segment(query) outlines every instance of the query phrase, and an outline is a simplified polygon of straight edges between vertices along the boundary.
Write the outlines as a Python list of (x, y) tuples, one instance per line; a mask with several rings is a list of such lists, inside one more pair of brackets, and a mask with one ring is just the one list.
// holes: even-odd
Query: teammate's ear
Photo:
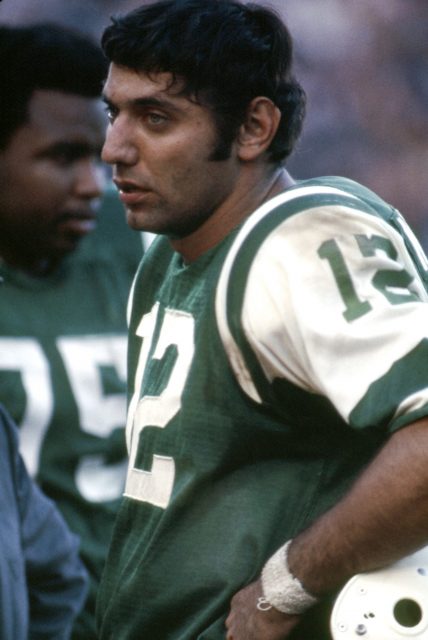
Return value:
[(256, 159), (267, 150), (277, 131), (281, 118), (281, 113), (277, 106), (268, 98), (263, 96), (260, 96), (253, 99), (248, 108), (245, 121), (241, 126), (237, 137), (238, 153), (239, 158), (244, 161), (250, 161)]

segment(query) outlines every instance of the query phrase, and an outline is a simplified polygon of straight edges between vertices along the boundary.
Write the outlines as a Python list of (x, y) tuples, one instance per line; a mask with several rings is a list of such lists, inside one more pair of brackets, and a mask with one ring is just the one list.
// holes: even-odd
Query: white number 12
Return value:
[(159, 312), (159, 305), (157, 302), (150, 312), (143, 317), (137, 330), (137, 335), (143, 338), (143, 342), (136, 373), (134, 393), (129, 408), (127, 430), (127, 441), (130, 458), (126, 487), (124, 495), (128, 497), (164, 508), (168, 505), (173, 488), (175, 473), (175, 463), (172, 457), (153, 455), (152, 469), (148, 471), (137, 468), (135, 464), (138, 447), (143, 430), (146, 426), (165, 428), (181, 407), (181, 398), (194, 353), (194, 319), (191, 314), (171, 309), (166, 309), (159, 336), (152, 355), (152, 359), (161, 360), (169, 346), (173, 345), (177, 346), (177, 356), (166, 386), (159, 396), (146, 395), (140, 398), (140, 391), (145, 370), (153, 344), (154, 333)]

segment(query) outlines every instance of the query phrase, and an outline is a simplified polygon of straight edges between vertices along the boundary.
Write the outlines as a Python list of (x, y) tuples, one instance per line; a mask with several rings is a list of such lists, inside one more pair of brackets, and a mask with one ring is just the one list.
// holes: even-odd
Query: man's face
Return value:
[(27, 120), (13, 135), (6, 148), (0, 150), (0, 256), (9, 264), (34, 272), (58, 261), (66, 254), (74, 250), (81, 239), (96, 226), (96, 204), (103, 187), (104, 180), (99, 158), (105, 130), (105, 121), (100, 100), (49, 90), (39, 90), (33, 93), (29, 103)]
[(170, 85), (172, 77), (167, 73), (146, 75), (112, 63), (104, 92), (110, 120), (102, 156), (105, 161), (114, 165), (114, 179), (127, 212), (128, 222), (132, 228), (165, 234), (173, 238), (185, 237), (201, 226), (234, 190), (240, 168), (234, 148), (229, 159), (222, 161), (212, 161), (212, 155), (217, 145), (217, 133), (212, 115), (209, 109), (179, 92), (179, 84)]

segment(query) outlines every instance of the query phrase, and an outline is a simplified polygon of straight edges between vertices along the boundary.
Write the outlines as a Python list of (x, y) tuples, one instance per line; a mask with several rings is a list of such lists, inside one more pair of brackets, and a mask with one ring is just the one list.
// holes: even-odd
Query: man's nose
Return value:
[(103, 168), (99, 159), (97, 158), (88, 158), (79, 162), (79, 163), (75, 180), (75, 193), (81, 198), (88, 200), (99, 198), (103, 192), (106, 182), (105, 168)]
[(114, 123), (110, 124), (107, 129), (105, 142), (103, 147), (101, 156), (104, 162), (116, 165), (120, 164), (125, 165), (134, 165), (138, 160), (138, 150), (129, 127), (118, 118)]

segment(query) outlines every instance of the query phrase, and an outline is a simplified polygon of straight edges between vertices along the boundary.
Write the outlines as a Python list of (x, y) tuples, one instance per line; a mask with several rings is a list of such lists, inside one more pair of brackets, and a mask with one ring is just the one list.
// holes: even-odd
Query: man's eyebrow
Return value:
[(102, 94), (101, 97), (102, 102), (108, 107), (113, 107), (114, 105), (114, 104), (106, 95)]
[(61, 155), (65, 155), (71, 159), (77, 159), (85, 157), (89, 155), (95, 154), (99, 155), (101, 149), (96, 148), (87, 141), (58, 141), (43, 149), (40, 153), (40, 157), (52, 157)]
[[(154, 96), (144, 97), (136, 98), (126, 101), (126, 105), (136, 108), (152, 107), (167, 108), (174, 111), (178, 111), (181, 109), (176, 106), (173, 102), (166, 99), (158, 98)], [(110, 107), (116, 107), (115, 103), (105, 95), (103, 95), (102, 99), (105, 104)]]

